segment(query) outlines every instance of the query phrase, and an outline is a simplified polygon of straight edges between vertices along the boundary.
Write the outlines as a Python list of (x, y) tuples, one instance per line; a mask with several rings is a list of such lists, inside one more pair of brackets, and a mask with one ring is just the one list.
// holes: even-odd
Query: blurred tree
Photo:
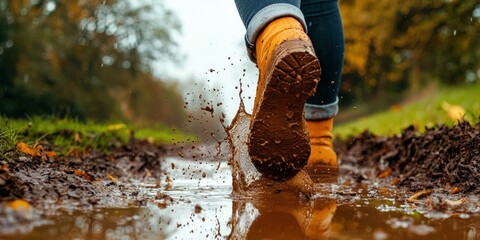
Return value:
[(412, 92), (416, 92), (426, 83), (433, 81), (451, 84), (463, 83), (466, 79), (473, 80), (478, 79), (475, 73), (480, 69), (480, 4), (474, 0), (426, 1), (404, 0), (379, 1), (371, 0), (343, 0), (341, 5), (346, 37), (346, 58), (344, 76), (344, 82), (342, 86), (341, 95), (350, 100), (362, 100), (374, 98), (383, 98), (393, 93), (408, 89)]
[[(27, 114), (68, 114), (84, 118), (103, 120), (114, 118), (123, 118), (142, 122), (159, 121), (179, 125), (186, 115), (181, 106), (175, 102), (181, 98), (175, 86), (162, 83), (152, 76), (150, 66), (153, 60), (180, 61), (175, 57), (176, 45), (171, 36), (172, 31), (180, 31), (180, 26), (173, 13), (165, 9), (161, 1), (153, 2), (121, 0), (75, 0), (67, 1), (45, 0), (7, 0), (0, 3), (0, 69), (2, 85), (0, 112), (12, 116), (21, 117)], [(145, 104), (163, 108), (162, 115), (153, 117), (143, 109), (133, 107)], [(133, 92), (142, 95), (142, 101), (133, 100)], [(165, 100), (171, 103), (165, 105)]]

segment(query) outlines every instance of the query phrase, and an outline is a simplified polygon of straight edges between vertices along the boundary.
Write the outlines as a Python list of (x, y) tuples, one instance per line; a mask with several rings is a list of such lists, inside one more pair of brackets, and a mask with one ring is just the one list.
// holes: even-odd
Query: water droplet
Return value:
[(456, 28), (453, 32), (453, 35), (456, 36), (457, 32)]

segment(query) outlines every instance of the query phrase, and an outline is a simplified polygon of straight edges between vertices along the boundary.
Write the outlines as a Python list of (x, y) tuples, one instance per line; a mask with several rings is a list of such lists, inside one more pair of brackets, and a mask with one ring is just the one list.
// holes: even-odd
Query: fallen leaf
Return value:
[(29, 145), (23, 142), (18, 142), (16, 145), (17, 149), (21, 152), (31, 156), (41, 156), (41, 153), (39, 148), (38, 147), (32, 148), (28, 146)]
[(46, 156), (50, 157), (49, 158), (57, 156), (56, 152), (52, 151), (47, 151), (49, 152), (45, 152)]
[(87, 171), (76, 169), (78, 170), (65, 170), (64, 172), (71, 174), (73, 173), (75, 175), (83, 178), (88, 181), (93, 181), (95, 180), (94, 176), (86, 172)]
[(126, 128), (126, 125), (122, 123), (118, 123), (120, 124), (115, 124), (109, 125), (107, 126), (108, 130), (112, 131), (121, 129)]
[(448, 204), (451, 206), (457, 206), (462, 204), (466, 202), (467, 201), (466, 198), (461, 198), (457, 200), (452, 200), (454, 201), (447, 199), (445, 200), (447, 203)]
[(27, 201), (19, 199), (20, 200), (15, 200), (8, 203), (7, 202), (7, 207), (8, 207), (15, 210), (30, 210), (32, 208), (30, 204)]
[(74, 135), (74, 142), (77, 143), (81, 143), (82, 139), (81, 141), (81, 137), (80, 133), (76, 132)]
[(452, 189), (451, 189), (450, 193), (453, 194), (455, 194), (461, 192), (461, 189), (458, 187), (456, 186)]
[(392, 172), (392, 170), (393, 169), (389, 168), (383, 171), (378, 174), (377, 178), (381, 178), (379, 179), (384, 178), (390, 176)]
[(407, 202), (414, 202), (423, 197), (430, 195), (433, 191), (434, 190), (421, 190), (419, 191), (418, 191), (412, 195), (408, 200), (407, 198)]
[(453, 120), (461, 120), (465, 115), (465, 111), (463, 107), (458, 105), (449, 104), (448, 102), (444, 101), (441, 106), (443, 110), (445, 110), (449, 118)]
[(17, 149), (21, 152), (31, 156), (41, 156), (42, 158), (42, 160), (46, 160), (47, 156), (49, 158), (57, 155), (56, 152), (52, 151), (50, 151), (44, 152), (43, 148), (39, 145), (35, 145), (34, 147), (27, 146), (29, 145), (23, 142), (18, 142), (16, 145)]
[(83, 170), (74, 170), (74, 174), (78, 176), (82, 177), (86, 180), (90, 181), (94, 181), (95, 178), (90, 174)]
[(399, 178), (397, 178), (393, 180), (390, 182), (390, 185), (397, 185), (400, 181), (402, 179)]
[(116, 182), (117, 180), (117, 179), (108, 173), (107, 172), (107, 176), (112, 182)]

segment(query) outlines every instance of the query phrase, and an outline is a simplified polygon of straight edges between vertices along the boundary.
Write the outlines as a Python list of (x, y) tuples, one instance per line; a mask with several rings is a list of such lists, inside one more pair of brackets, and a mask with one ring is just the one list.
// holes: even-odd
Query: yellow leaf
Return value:
[(27, 201), (19, 199), (20, 200), (15, 200), (8, 203), (7, 206), (8, 207), (15, 210), (30, 210), (32, 208), (30, 204)]
[(116, 124), (108, 125), (108, 130), (112, 131), (121, 129), (126, 128), (126, 125), (122, 123), (118, 124)]
[(117, 180), (117, 179), (108, 173), (107, 172), (107, 176), (112, 182), (116, 182)]
[(453, 120), (461, 120), (465, 115), (465, 111), (463, 107), (462, 106), (449, 104), (448, 102), (444, 101), (441, 106), (443, 110), (445, 110), (449, 118)]

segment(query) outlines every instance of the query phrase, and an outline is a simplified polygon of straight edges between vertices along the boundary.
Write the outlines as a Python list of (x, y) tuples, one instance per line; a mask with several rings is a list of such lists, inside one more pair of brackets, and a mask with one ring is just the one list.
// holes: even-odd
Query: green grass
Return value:
[(17, 143), (18, 139), (18, 130), (12, 127), (10, 123), (2, 121), (4, 119), (0, 118), (0, 159), (6, 159), (10, 157), (13, 153), (15, 149), (15, 144)]
[(185, 141), (192, 137), (177, 131), (161, 126), (157, 126), (150, 128), (137, 128), (122, 123), (104, 124), (100, 124), (92, 122), (82, 122), (72, 118), (40, 117), (34, 117), (31, 119), (13, 119), (4, 117), (0, 117), (0, 155), (4, 158), (8, 158), (8, 154), (15, 150), (15, 144), (18, 142), (24, 142), (32, 146), (39, 142), (46, 143), (59, 153), (64, 154), (76, 149), (80, 151), (89, 148), (100, 150), (107, 150), (114, 146), (117, 146), (128, 141), (132, 135), (137, 139), (144, 139), (156, 143), (171, 143), (179, 141)]
[(451, 105), (457, 105), (462, 107), (465, 111), (465, 115), (464, 119), (472, 123), (478, 122), (480, 114), (480, 82), (473, 84), (451, 87), (440, 87), (433, 95), (425, 97), (417, 101), (402, 106), (396, 109), (392, 108), (388, 110), (357, 119), (353, 121), (335, 126), (334, 135), (341, 138), (357, 135), (367, 129), (374, 134), (379, 135), (391, 136), (400, 133), (403, 128), (413, 125), (421, 132), (425, 130), (425, 127), (434, 127), (440, 124), (453, 125), (458, 122), (449, 117), (447, 111), (442, 106), (445, 102)]

